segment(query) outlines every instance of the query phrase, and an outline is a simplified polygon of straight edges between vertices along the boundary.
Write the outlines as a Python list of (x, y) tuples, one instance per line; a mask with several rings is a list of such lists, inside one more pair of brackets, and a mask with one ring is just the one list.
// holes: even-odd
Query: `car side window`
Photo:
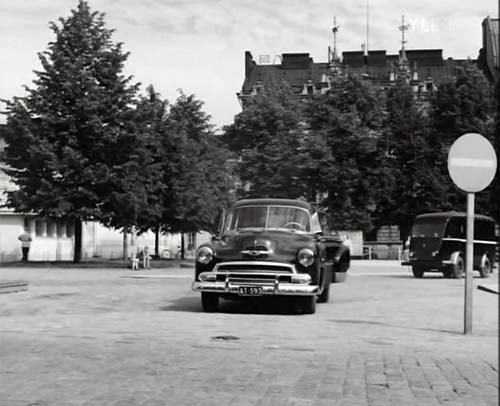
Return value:
[(448, 222), (446, 229), (446, 231), (444, 237), (447, 238), (459, 238), (460, 232), (460, 227), (457, 218), (451, 218)]
[(465, 224), (462, 217), (456, 217), (449, 220), (446, 228), (445, 237), (450, 238), (465, 238)]
[(495, 241), (495, 236), (494, 223), (490, 221), (482, 220), (476, 220), (474, 228), (475, 239), (489, 241)]

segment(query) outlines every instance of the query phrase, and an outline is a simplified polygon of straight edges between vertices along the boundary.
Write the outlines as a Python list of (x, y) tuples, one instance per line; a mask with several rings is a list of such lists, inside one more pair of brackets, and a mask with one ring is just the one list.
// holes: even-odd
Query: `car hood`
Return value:
[(261, 230), (256, 230), (233, 233), (227, 233), (223, 235), (218, 243), (214, 247), (218, 261), (239, 260), (261, 260), (289, 262), (294, 260), (299, 249), (308, 247), (314, 250), (314, 236), (310, 234), (286, 231), (272, 231), (263, 229)]

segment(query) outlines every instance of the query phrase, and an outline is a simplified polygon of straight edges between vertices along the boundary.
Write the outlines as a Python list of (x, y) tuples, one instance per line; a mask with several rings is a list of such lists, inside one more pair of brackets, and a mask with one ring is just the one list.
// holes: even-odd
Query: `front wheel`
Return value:
[(318, 296), (318, 302), (321, 303), (327, 303), (329, 300), (329, 296), (331, 280), (331, 275), (333, 271), (328, 271), (327, 269), (327, 273), (326, 275), (322, 293)]
[(486, 255), (483, 260), (482, 263), (480, 270), (480, 274), (482, 278), (488, 278), (490, 275), (492, 271), (492, 265), (490, 260), (488, 256)]
[(422, 278), (424, 274), (424, 268), (423, 268), (420, 266), (413, 265), (412, 268), (412, 272), (415, 278)]
[(201, 295), (202, 307), (205, 312), (216, 312), (218, 308), (219, 301), (219, 297), (217, 294), (206, 292), (202, 292)]
[(316, 310), (316, 296), (312, 295), (314, 296), (307, 296), (303, 297), (303, 313), (306, 314), (314, 314)]
[(452, 278), (459, 279), (463, 277), (464, 275), (465, 270), (465, 266), (463, 258), (460, 255), (453, 266), (452, 272), (451, 274)]

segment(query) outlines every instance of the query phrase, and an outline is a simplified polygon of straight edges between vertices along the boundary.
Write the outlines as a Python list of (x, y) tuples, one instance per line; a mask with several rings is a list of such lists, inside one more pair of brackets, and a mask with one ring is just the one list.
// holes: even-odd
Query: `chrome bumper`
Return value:
[(309, 285), (286, 283), (277, 283), (273, 285), (267, 285), (248, 283), (236, 283), (222, 282), (194, 281), (191, 288), (195, 291), (204, 292), (210, 292), (224, 294), (233, 294), (238, 295), (239, 287), (250, 286), (257, 286), (262, 288), (262, 295), (287, 295), (310, 296), (317, 295), (319, 291), (319, 287), (316, 285)]
[[(309, 296), (317, 295), (319, 292), (319, 285), (310, 285), (311, 279), (308, 274), (298, 273), (293, 265), (273, 262), (258, 261), (240, 262), (235, 261), (217, 264), (212, 271), (203, 272), (198, 276), (198, 280), (193, 282), (192, 287), (193, 291), (239, 295), (239, 287), (260, 287), (262, 295), (286, 295)], [(250, 266), (250, 269), (244, 268)]]

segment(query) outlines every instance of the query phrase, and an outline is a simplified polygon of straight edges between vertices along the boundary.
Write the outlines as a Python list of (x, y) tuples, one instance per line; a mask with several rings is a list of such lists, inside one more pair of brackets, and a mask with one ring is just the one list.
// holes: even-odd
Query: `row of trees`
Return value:
[[(7, 123), (3, 134), (8, 145), (2, 158), (9, 166), (8, 172), (19, 189), (8, 194), (7, 204), (20, 212), (30, 212), (75, 223), (75, 262), (81, 259), (81, 221), (94, 220), (123, 231), (190, 232), (213, 229), (219, 210), (237, 197), (275, 197), (306, 198), (317, 202), (330, 212), (339, 228), (372, 231), (382, 224), (398, 224), (404, 235), (413, 216), (424, 211), (464, 208), (464, 196), (450, 181), (446, 167), (447, 149), (458, 136), (467, 132), (479, 132), (493, 141), (495, 101), (492, 87), (476, 67), (470, 64), (459, 70), (456, 77), (445, 82), (427, 104), (417, 103), (409, 86), (402, 80), (387, 91), (355, 77), (338, 77), (327, 93), (315, 96), (305, 102), (299, 101), (286, 83), (268, 84), (221, 134), (216, 134), (200, 100), (181, 92), (175, 103), (169, 103), (149, 85), (145, 94), (140, 94), (139, 85), (122, 73), (128, 55), (119, 43), (112, 43), (112, 31), (105, 26), (104, 15), (90, 10), (87, 2), (81, 0), (71, 16), (51, 25), (56, 38), (39, 57), (42, 65), (32, 88), (26, 86), (26, 96), (7, 101)], [(493, 207), (498, 207), (498, 189), (492, 187), (477, 199), (478, 211), (493, 214)]]
[[(447, 166), (447, 153), (454, 140), (464, 133), (475, 132), (484, 135), (495, 145), (495, 130), (497, 102), (492, 85), (474, 64), (468, 63), (456, 70), (456, 76), (446, 79), (436, 92), (424, 101), (417, 100), (411, 87), (403, 79), (387, 90), (355, 77), (340, 77), (334, 80), (328, 92), (314, 97), (304, 103), (297, 100), (286, 83), (272, 85), (253, 98), (246, 109), (236, 117), (235, 122), (226, 128), (224, 140), (231, 150), (240, 156), (238, 174), (243, 186), (239, 194), (249, 197), (270, 195), (295, 198), (303, 196), (316, 201), (330, 212), (339, 229), (360, 229), (370, 233), (383, 224), (394, 224), (399, 226), (404, 238), (415, 215), (429, 211), (465, 209), (465, 194), (454, 185), (449, 176)], [(497, 182), (478, 195), (476, 210), (497, 217), (496, 209), (499, 203), (499, 191)]]

